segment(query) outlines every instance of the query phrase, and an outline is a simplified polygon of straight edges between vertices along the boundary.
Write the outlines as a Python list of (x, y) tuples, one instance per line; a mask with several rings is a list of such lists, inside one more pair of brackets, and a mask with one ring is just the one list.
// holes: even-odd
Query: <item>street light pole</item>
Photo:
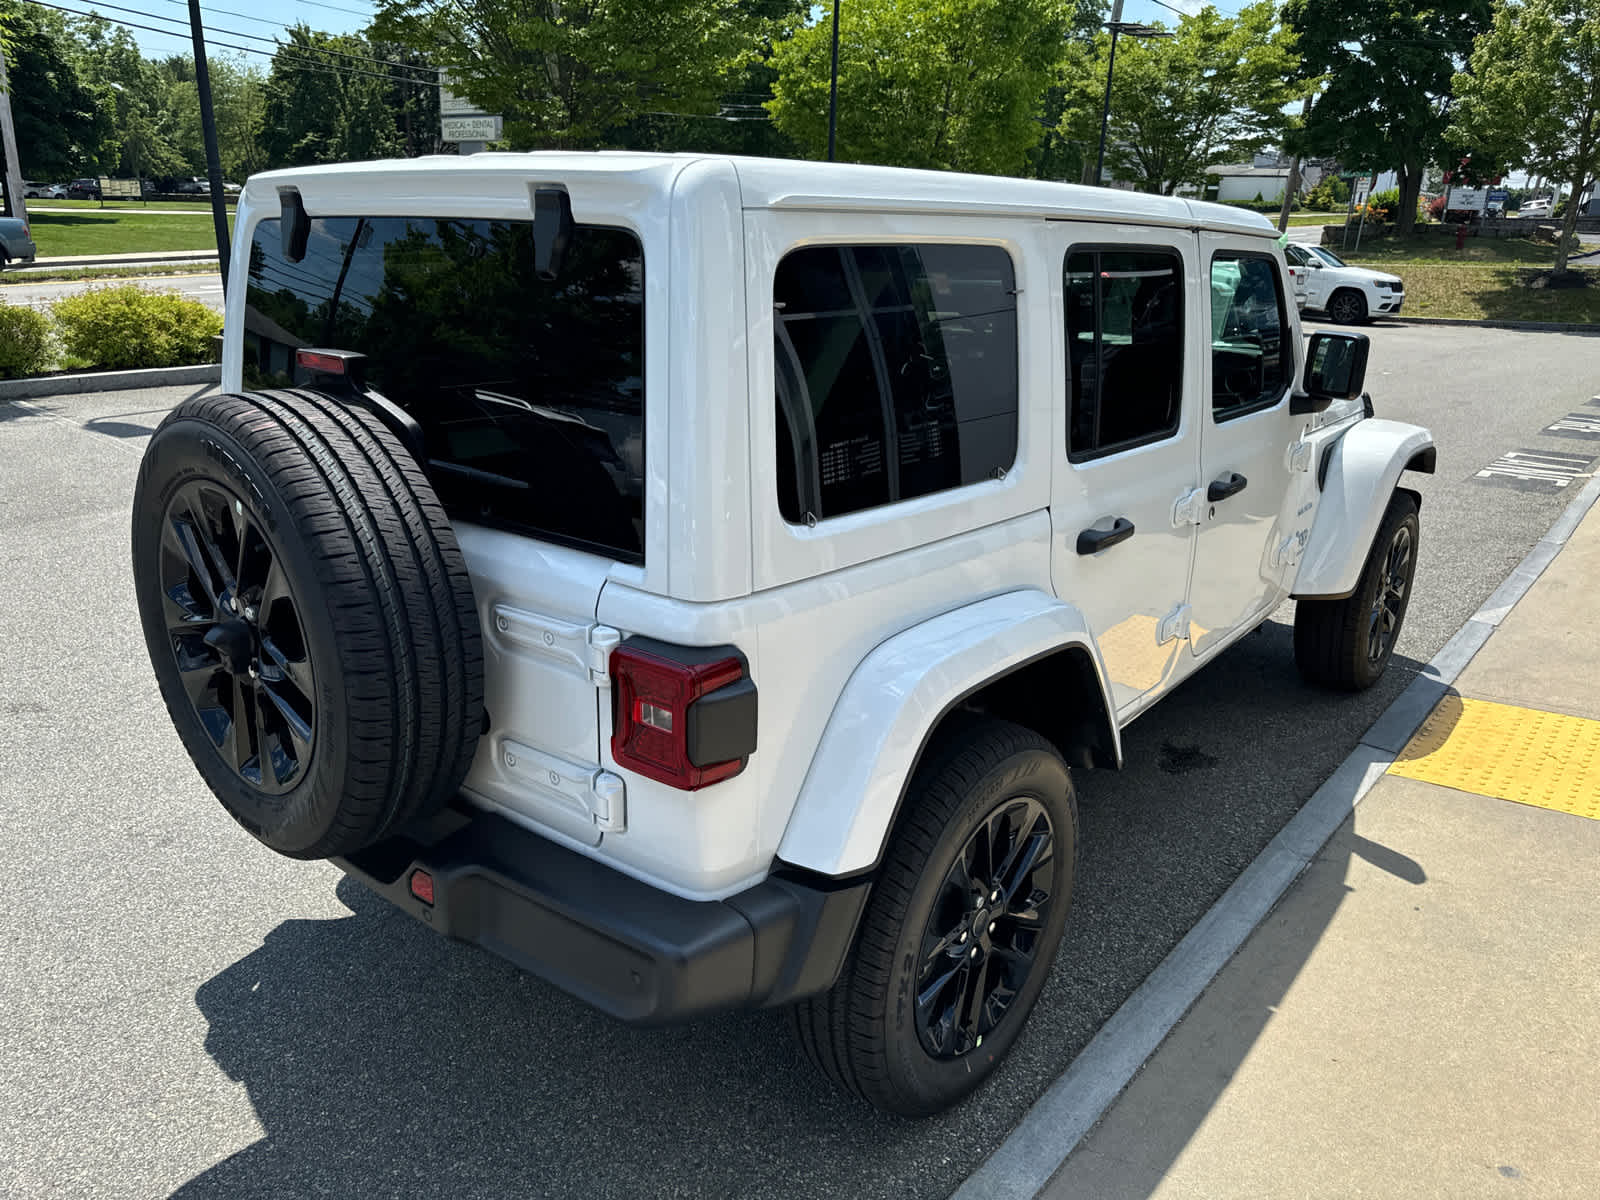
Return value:
[[(1101, 184), (1103, 177), (1103, 166), (1107, 133), (1116, 48), (1120, 21), (1115, 19), (1111, 27), (1111, 37), (1107, 77), (1103, 103), (1103, 107), (1095, 174), (1092, 182), (1097, 186)], [(1120, 17), (1121, 0), (1117, 0), (1116, 13)]]
[(832, 63), (831, 67), (827, 158), (830, 162), (835, 160), (836, 154), (837, 100), (838, 85), (840, 0), (833, 0), (832, 23)]
[(1119, 34), (1123, 34), (1140, 39), (1169, 38), (1175, 35), (1156, 27), (1136, 22), (1122, 22), (1121, 17), (1123, 0), (1115, 0), (1111, 20), (1105, 27), (1111, 31), (1111, 39), (1106, 84), (1103, 102), (1102, 117), (1094, 183), (1097, 187), (1101, 184), (1107, 134), (1116, 48)]

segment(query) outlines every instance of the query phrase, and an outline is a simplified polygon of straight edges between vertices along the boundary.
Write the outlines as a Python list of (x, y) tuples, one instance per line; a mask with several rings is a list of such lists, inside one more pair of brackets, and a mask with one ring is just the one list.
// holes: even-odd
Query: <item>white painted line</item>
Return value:
[(1031, 1108), (1001, 1145), (953, 1194), (951, 1200), (1029, 1200), (1041, 1190), (1227, 962), (1383, 774), (1419, 724), (1546, 567), (1600, 496), (1600, 479), (1592, 477), (1548, 532), (1481, 608), (1459, 630), (1366, 733), (1358, 746), (1112, 1017)]

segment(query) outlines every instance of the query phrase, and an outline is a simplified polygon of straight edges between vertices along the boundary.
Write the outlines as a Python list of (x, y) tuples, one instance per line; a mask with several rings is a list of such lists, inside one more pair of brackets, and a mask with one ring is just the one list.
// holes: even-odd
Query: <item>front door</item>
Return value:
[(1203, 300), (1194, 235), (1177, 231), (1140, 234), (1116, 227), (1058, 223), (1051, 243), (1054, 269), (1061, 272), (1062, 330), (1056, 366), (1059, 422), (1052, 479), (1052, 576), (1057, 595), (1083, 611), (1099, 643), (1119, 717), (1125, 720), (1154, 699), (1181, 661), (1184, 612), (1196, 526), (1175, 518), (1175, 502), (1197, 486), (1198, 454), (1196, 423), (1205, 322), (1195, 317)]
[(1197, 655), (1215, 649), (1282, 599), (1284, 504), (1300, 425), (1288, 409), (1297, 363), (1298, 336), (1284, 279), (1275, 255), (1224, 235), (1204, 233), (1199, 236), (1208, 291), (1210, 345), (1204, 369), (1207, 402), (1200, 422), (1201, 486), (1204, 490), (1190, 598), (1192, 612), (1191, 645)]

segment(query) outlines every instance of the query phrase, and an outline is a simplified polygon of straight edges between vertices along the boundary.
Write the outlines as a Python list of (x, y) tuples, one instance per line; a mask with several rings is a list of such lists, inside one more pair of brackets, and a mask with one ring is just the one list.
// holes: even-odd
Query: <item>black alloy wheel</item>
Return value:
[(315, 676), (307, 651), (300, 610), (271, 541), (238, 496), (218, 482), (203, 479), (178, 488), (166, 507), (160, 546), (159, 577), (172, 652), (187, 696), (210, 743), (230, 770), (251, 787), (269, 796), (289, 791), (304, 776), (314, 751), (317, 725)]
[(1402, 523), (1395, 530), (1387, 552), (1370, 614), (1367, 651), (1369, 663), (1376, 665), (1384, 662), (1391, 648), (1404, 612), (1406, 595), (1410, 582), (1413, 544), (1410, 527)]
[(1365, 321), (1368, 315), (1368, 307), (1364, 298), (1357, 292), (1346, 289), (1335, 293), (1328, 303), (1328, 314), (1333, 322), (1341, 324), (1357, 324)]
[(944, 878), (923, 934), (915, 1003), (916, 1030), (924, 1049), (936, 1059), (956, 1059), (978, 1048), (1006, 1016), (1033, 967), (1052, 894), (1054, 831), (1048, 814), (1034, 797), (1016, 797), (999, 803), (971, 834)]

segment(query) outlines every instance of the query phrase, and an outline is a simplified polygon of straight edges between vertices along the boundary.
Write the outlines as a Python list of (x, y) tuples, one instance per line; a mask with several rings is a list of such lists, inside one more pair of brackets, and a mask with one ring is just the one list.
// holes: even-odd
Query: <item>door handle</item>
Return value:
[(1224, 479), (1213, 481), (1209, 486), (1207, 492), (1207, 501), (1216, 502), (1228, 498), (1244, 490), (1248, 481), (1243, 475), (1233, 471)]
[(1092, 528), (1081, 531), (1076, 541), (1076, 550), (1079, 555), (1089, 555), (1108, 548), (1128, 539), (1135, 533), (1135, 525), (1125, 518), (1118, 517), (1110, 530), (1105, 530)]

